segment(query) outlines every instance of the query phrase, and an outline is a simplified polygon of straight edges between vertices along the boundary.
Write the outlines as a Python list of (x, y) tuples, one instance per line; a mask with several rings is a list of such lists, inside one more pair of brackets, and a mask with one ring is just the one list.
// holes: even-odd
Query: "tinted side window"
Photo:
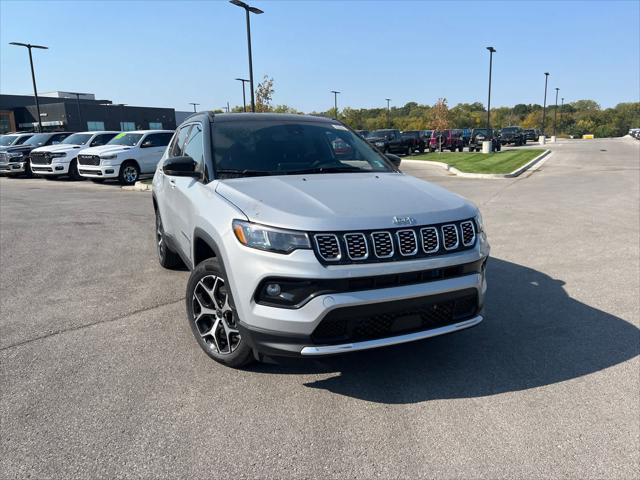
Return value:
[(115, 133), (111, 133), (109, 134), (105, 134), (97, 135), (91, 143), (90, 147), (96, 146), (100, 146), (104, 145), (116, 135)]
[(171, 147), (169, 156), (174, 157), (184, 156), (184, 147), (185, 141), (188, 135), (191, 125), (186, 125), (188, 126), (181, 127), (178, 132)]
[(15, 145), (19, 145), (22, 144), (30, 138), (31, 138), (30, 134), (29, 136), (24, 136), (18, 139), (15, 143)]
[(184, 145), (184, 155), (193, 158), (199, 165), (203, 165), (204, 161), (204, 152), (202, 128), (200, 124), (194, 124)]
[(151, 147), (163, 147), (168, 145), (171, 139), (172, 135), (171, 133), (158, 133), (154, 134), (151, 134), (146, 137), (143, 143)]

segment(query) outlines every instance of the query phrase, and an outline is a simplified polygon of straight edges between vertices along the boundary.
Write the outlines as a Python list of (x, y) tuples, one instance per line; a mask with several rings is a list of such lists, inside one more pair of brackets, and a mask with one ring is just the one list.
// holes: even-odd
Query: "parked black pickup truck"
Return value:
[(521, 146), (526, 144), (526, 138), (524, 132), (522, 128), (518, 126), (509, 126), (501, 129), (500, 140), (502, 145), (512, 144), (516, 146)]
[(402, 131), (402, 137), (412, 142), (413, 151), (424, 152), (428, 142), (428, 138), (426, 135), (424, 130), (414, 130), (410, 131)]
[(0, 152), (0, 174), (11, 176), (16, 176), (23, 175), (29, 177), (33, 176), (30, 166), (30, 154), (33, 149), (44, 146), (55, 145), (61, 142), (72, 133), (68, 132), (53, 132), (49, 133), (43, 133), (35, 134), (21, 144), (7, 147)]
[(409, 155), (412, 153), (413, 149), (412, 145), (413, 141), (407, 138), (403, 138), (399, 130), (395, 129), (383, 129), (371, 131), (366, 140), (384, 153), (403, 153)]
[(524, 130), (525, 138), (525, 144), (526, 142), (527, 141), (538, 141), (538, 139), (541, 134), (539, 130), (537, 129), (526, 129)]
[(492, 151), (500, 151), (501, 147), (500, 138), (493, 129), (478, 128), (476, 129), (472, 129), (470, 134), (469, 145), (468, 143), (469, 152), (478, 151), (478, 152), (482, 150), (482, 142), (492, 140)]

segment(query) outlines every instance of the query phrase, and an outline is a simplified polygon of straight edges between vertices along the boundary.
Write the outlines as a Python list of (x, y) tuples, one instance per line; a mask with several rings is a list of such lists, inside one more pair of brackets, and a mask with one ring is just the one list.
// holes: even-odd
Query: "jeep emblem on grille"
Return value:
[(405, 216), (394, 216), (393, 219), (393, 224), (402, 226), (409, 225), (413, 225), (417, 223), (415, 219), (413, 217)]

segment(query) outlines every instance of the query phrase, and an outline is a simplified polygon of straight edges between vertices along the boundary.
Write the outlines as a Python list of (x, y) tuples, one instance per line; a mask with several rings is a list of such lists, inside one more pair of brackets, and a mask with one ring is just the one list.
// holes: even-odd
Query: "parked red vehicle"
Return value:
[(432, 153), (437, 150), (441, 151), (446, 150), (457, 151), (462, 152), (464, 147), (464, 142), (461, 130), (453, 129), (451, 130), (433, 131), (429, 143), (429, 149)]

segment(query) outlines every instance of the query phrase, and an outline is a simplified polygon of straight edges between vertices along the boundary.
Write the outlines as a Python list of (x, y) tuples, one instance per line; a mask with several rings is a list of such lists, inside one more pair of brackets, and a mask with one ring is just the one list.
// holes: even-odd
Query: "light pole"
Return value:
[(561, 97), (561, 101), (560, 116), (560, 122), (562, 125), (563, 104), (564, 106), (564, 97)]
[(234, 79), (242, 82), (242, 86), (243, 102), (243, 112), (246, 112), (246, 104), (245, 87), (245, 83), (250, 81), (248, 79), (238, 78)]
[(488, 95), (487, 118), (487, 135), (489, 134), (490, 124), (490, 112), (491, 92), (492, 70), (492, 56), (496, 51), (494, 47), (486, 47), (490, 53), (490, 57), (489, 80)]
[(199, 103), (191, 102), (188, 103), (193, 106), (193, 112), (196, 113), (196, 106), (200, 105)]
[(335, 117), (336, 121), (338, 118), (338, 114), (337, 99), (337, 95), (342, 92), (338, 91), (331, 91), (334, 95), (334, 101)]
[(39, 132), (42, 132), (42, 126), (40, 110), (35, 77), (32, 55), (32, 48), (41, 49), (49, 49), (45, 46), (28, 44), (17, 42), (10, 42), (11, 45), (24, 47), (28, 49), (30, 64), (33, 86), (37, 113), (37, 117), (39, 129)]
[(386, 98), (387, 106), (387, 128), (389, 128), (391, 127), (390, 118), (390, 98)]
[(265, 13), (263, 11), (255, 7), (250, 6), (247, 4), (239, 0), (230, 0), (230, 3), (244, 9), (246, 14), (246, 21), (247, 35), (248, 47), (249, 69), (249, 77), (251, 92), (251, 108), (252, 112), (255, 112), (254, 83), (253, 77), (252, 54), (251, 40), (250, 21), (250, 13), (259, 14)]
[(557, 116), (558, 100), (558, 96), (559, 88), (557, 87), (555, 88), (556, 92), (555, 103), (554, 116), (554, 120), (553, 133), (554, 139), (556, 136)]
[(547, 90), (548, 76), (551, 75), (547, 72), (545, 72), (545, 85), (544, 96), (543, 111), (542, 126), (541, 131), (542, 129), (542, 135), (544, 138), (545, 134), (545, 130), (546, 110), (546, 104)]

